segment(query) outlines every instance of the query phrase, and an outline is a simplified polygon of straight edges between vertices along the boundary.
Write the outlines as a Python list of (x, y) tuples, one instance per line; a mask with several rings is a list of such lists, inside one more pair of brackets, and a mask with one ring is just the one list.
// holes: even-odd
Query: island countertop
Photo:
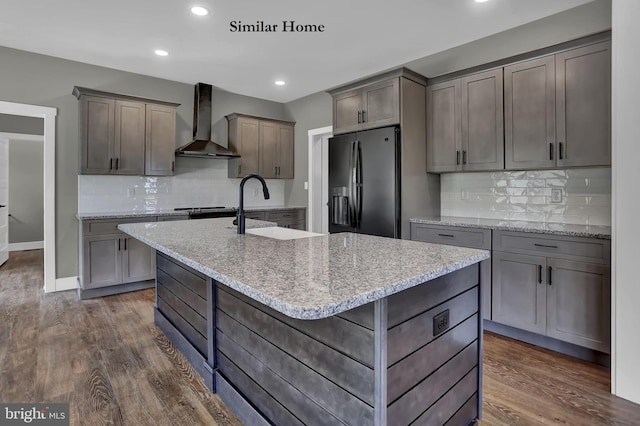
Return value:
[[(205, 219), (196, 221), (188, 221), (120, 224), (119, 229), (167, 255), (271, 308), (293, 318), (302, 319), (319, 319), (334, 315), (385, 297), (489, 258), (489, 251), (356, 234), (343, 233), (288, 240), (280, 240), (248, 234), (238, 235), (227, 219)], [(247, 220), (248, 229), (253, 221)]]

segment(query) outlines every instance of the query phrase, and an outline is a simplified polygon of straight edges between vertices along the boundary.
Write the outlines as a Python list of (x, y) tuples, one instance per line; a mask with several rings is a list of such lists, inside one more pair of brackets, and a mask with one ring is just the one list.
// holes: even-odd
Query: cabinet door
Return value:
[(462, 170), (461, 155), (461, 86), (460, 79), (438, 84), (427, 87), (427, 172), (437, 172), (458, 171)]
[(462, 78), (461, 82), (462, 98), (462, 126), (461, 130), (462, 148), (462, 169), (471, 171), (504, 169), (503, 84), (503, 74), (501, 68)]
[(492, 320), (510, 326), (540, 334), (544, 334), (546, 329), (546, 257), (541, 257), (515, 254), (500, 252), (493, 252), (492, 265), (493, 280), (492, 287)]
[(372, 84), (362, 88), (362, 105), (361, 120), (363, 124), (362, 129), (366, 129), (391, 125), (400, 123), (399, 90), (399, 78), (394, 78), (383, 82)]
[(176, 110), (172, 107), (161, 105), (147, 104), (146, 109), (146, 135), (145, 139), (146, 149), (145, 175), (159, 176), (174, 175), (175, 166)]
[(278, 142), (278, 178), (287, 179), (294, 179), (294, 127), (290, 125), (281, 124), (278, 128), (279, 133)]
[(361, 114), (362, 106), (362, 90), (360, 89), (353, 90), (333, 96), (333, 134), (352, 132), (360, 129), (362, 118)]
[(558, 156), (558, 166), (590, 166), (611, 164), (611, 52), (610, 42), (605, 42), (561, 53), (556, 56), (556, 105)]
[(610, 267), (606, 265), (595, 264), (548, 258), (547, 295), (547, 335), (554, 338), (607, 353), (610, 353)]
[(279, 133), (278, 124), (274, 122), (264, 121), (259, 122), (259, 155), (260, 161), (259, 174), (264, 178), (277, 178), (278, 154), (278, 141)]
[(259, 120), (245, 117), (238, 117), (235, 123), (236, 128), (230, 131), (230, 136), (229, 145), (242, 156), (228, 166), (231, 167), (235, 166), (235, 170), (229, 170), (230, 177), (242, 177), (254, 173), (259, 173)]
[(115, 100), (101, 97), (87, 96), (82, 96), (81, 101), (81, 132), (82, 136), (81, 145), (81, 174), (110, 174), (113, 167), (113, 163), (115, 155), (114, 149), (115, 145), (114, 123), (115, 117)]
[(555, 79), (554, 56), (549, 56), (504, 67), (504, 103), (505, 126), (505, 165), (507, 169), (519, 170), (555, 167), (556, 152), (555, 139)]
[(122, 282), (127, 283), (155, 279), (155, 250), (145, 244), (134, 238), (123, 237), (122, 240)]
[(122, 250), (121, 234), (104, 235), (84, 237), (83, 242), (83, 258), (82, 285), (83, 289), (95, 288), (119, 284), (122, 282), (122, 265), (121, 248)]
[(114, 173), (124, 175), (140, 175), (144, 174), (145, 141), (145, 103), (115, 100), (115, 156)]

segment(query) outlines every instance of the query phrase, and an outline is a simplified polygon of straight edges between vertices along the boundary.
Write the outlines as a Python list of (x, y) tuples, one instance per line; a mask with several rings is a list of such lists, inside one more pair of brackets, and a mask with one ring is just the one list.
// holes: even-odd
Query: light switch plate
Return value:
[(554, 203), (561, 203), (562, 201), (562, 189), (558, 188), (553, 188), (551, 191), (551, 202)]

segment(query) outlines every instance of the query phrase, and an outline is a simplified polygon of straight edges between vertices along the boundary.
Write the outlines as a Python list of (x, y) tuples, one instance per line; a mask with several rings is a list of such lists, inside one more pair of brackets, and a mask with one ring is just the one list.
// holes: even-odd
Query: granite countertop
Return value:
[(566, 236), (585, 237), (604, 239), (611, 239), (611, 227), (607, 226), (587, 225), (535, 222), (496, 219), (471, 218), (442, 216), (440, 217), (425, 217), (411, 218), (410, 222), (436, 225), (466, 227), (524, 232)]
[[(119, 229), (159, 251), (288, 316), (300, 319), (320, 319), (340, 313), (382, 298), (486, 259), (490, 256), (489, 251), (348, 233), (341, 233), (289, 240), (279, 240), (248, 234), (240, 235), (223, 219), (205, 219), (196, 221), (182, 221), (118, 225)], [(247, 227), (260, 225), (265, 223), (247, 219)]]
[[(115, 219), (134, 218), (157, 216), (180, 216), (187, 215), (188, 211), (176, 211), (173, 209), (158, 209), (156, 210), (133, 211), (99, 212), (88, 212), (77, 213), (76, 217), (81, 220)], [(245, 208), (245, 212), (254, 211), (264, 211), (275, 210), (294, 209), (307, 208), (302, 206), (268, 206), (264, 207), (251, 207)], [(224, 208), (216, 209), (216, 211), (223, 212), (228, 212), (235, 211), (236, 207), (226, 207)]]

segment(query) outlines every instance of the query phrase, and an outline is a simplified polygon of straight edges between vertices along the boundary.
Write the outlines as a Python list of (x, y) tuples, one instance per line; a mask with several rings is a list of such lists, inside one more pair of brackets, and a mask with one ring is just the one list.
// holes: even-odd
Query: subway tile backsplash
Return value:
[[(164, 177), (97, 175), (78, 175), (78, 211), (83, 213), (133, 211), (144, 211), (179, 207), (208, 206), (219, 206), (234, 207), (238, 205), (238, 192), (241, 179), (231, 179), (227, 177), (228, 160), (219, 160), (188, 158), (179, 158), (176, 164), (176, 176)], [(269, 200), (264, 200), (260, 183), (253, 178), (245, 184), (245, 207), (268, 207), (284, 205), (284, 180), (266, 180), (271, 195)]]
[[(449, 173), (441, 175), (441, 215), (446, 216), (501, 219), (591, 225), (611, 226), (611, 168), (586, 168), (582, 169), (465, 173)], [(552, 202), (552, 189), (561, 189), (562, 199), (559, 203)]]

